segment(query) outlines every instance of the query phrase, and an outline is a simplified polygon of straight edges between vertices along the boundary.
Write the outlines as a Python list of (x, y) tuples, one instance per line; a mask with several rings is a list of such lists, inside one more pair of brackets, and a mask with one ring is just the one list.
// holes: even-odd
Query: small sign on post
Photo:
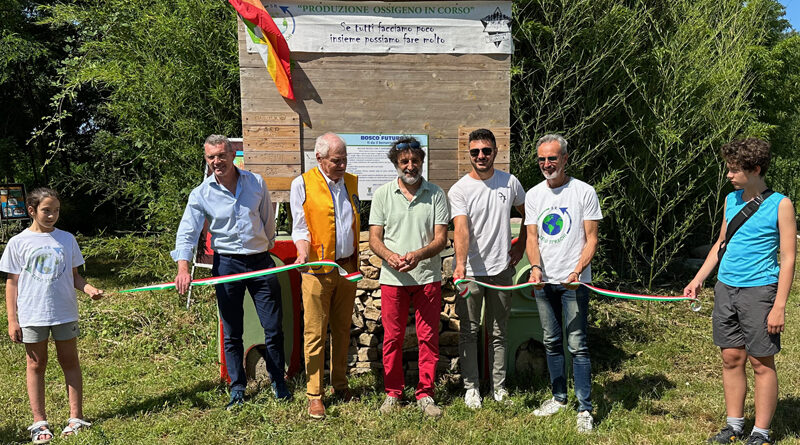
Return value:
[(0, 224), (2, 224), (2, 235), (0, 235), (0, 241), (5, 242), (7, 236), (8, 226), (11, 221), (22, 221), (30, 219), (25, 203), (27, 195), (24, 184), (15, 183), (17, 184), (0, 184)]

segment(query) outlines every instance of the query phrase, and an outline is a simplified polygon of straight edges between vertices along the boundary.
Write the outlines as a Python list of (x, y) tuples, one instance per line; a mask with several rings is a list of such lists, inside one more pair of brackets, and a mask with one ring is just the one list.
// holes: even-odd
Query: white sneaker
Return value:
[(505, 388), (501, 388), (493, 392), (493, 397), (496, 402), (503, 403), (510, 405), (513, 404), (509, 396), (508, 392)]
[(467, 407), (471, 409), (480, 409), (482, 406), (482, 402), (480, 394), (478, 389), (467, 389), (464, 400)]
[(534, 410), (533, 413), (536, 416), (549, 416), (567, 407), (566, 403), (558, 402), (555, 398), (551, 398), (543, 403), (539, 408)]
[(400, 409), (399, 400), (398, 398), (387, 395), (384, 402), (379, 409), (380, 414), (389, 414), (399, 409)]
[(593, 429), (593, 418), (589, 411), (583, 411), (577, 414), (577, 431), (580, 433), (590, 433)]
[(421, 410), (423, 414), (432, 418), (437, 418), (441, 416), (442, 412), (441, 408), (436, 405), (432, 397), (426, 396), (416, 401), (417, 405)]

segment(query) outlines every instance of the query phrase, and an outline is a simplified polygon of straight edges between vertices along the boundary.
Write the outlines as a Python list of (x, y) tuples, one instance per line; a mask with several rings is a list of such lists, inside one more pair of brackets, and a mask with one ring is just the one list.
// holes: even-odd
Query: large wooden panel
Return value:
[[(296, 52), (292, 54), (292, 60), (308, 69), (344, 67), (359, 65), (379, 65), (386, 68), (393, 68), (399, 70), (421, 68), (433, 70), (463, 71), (505, 71), (510, 65), (510, 55), (454, 54), (340, 54), (302, 53)], [(250, 54), (246, 53), (244, 41), (240, 41), (240, 67), (245, 68), (260, 68), (264, 66), (262, 60), (258, 54)]]
[(280, 191), (289, 191), (291, 182), (295, 178), (291, 177), (278, 177), (266, 176), (262, 175), (267, 186), (269, 190)]
[[(429, 153), (430, 159), (448, 159), (457, 160), (458, 139), (454, 138), (435, 138), (429, 134)], [(303, 138), (301, 142), (304, 151), (313, 150), (316, 137), (324, 133), (321, 131), (313, 132), (313, 130), (305, 130)], [(339, 133), (363, 133), (367, 131), (342, 131)], [(415, 134), (410, 131), (399, 131), (398, 134)], [(426, 134), (423, 130), (422, 134)]]
[[(239, 31), (239, 50), (242, 99), (242, 118), (246, 164), (270, 165), (263, 170), (266, 175), (280, 177), (282, 165), (287, 168), (286, 177), (296, 174), (302, 151), (313, 151), (315, 139), (326, 132), (357, 133), (427, 134), (429, 138), (429, 178), (446, 190), (469, 169), (469, 159), (459, 155), (460, 129), (480, 127), (506, 130), (497, 132), (498, 148), (504, 153), (496, 160), (498, 168), (508, 165), (510, 85), (510, 55), (456, 54), (350, 54), (292, 53), (292, 75), (296, 100), (288, 101), (280, 96), (258, 54), (247, 54), (244, 29), (240, 22)], [(283, 129), (272, 131), (272, 127), (288, 124), (286, 113), (297, 117), (296, 132)], [(281, 187), (284, 182), (278, 181), (273, 184)]]
[(289, 177), (293, 178), (302, 174), (300, 166), (296, 164), (261, 164), (259, 165), (251, 165), (248, 169), (253, 172), (260, 174), (265, 177)]
[(289, 111), (268, 111), (266, 112), (244, 112), (242, 118), (242, 129), (244, 156), (244, 162), (247, 169), (263, 176), (270, 192), (288, 191), (291, 179), (302, 173), (300, 153), (300, 122), (299, 117), (296, 113)]
[(300, 142), (299, 138), (290, 140), (288, 139), (260, 138), (249, 138), (245, 140), (243, 146), (245, 151), (251, 152), (252, 151), (275, 151), (296, 152), (300, 150)]
[(298, 121), (297, 113), (289, 112), (252, 112), (248, 113), (242, 113), (242, 121), (243, 125), (296, 125)]
[(300, 152), (294, 153), (263, 151), (257, 151), (251, 152), (245, 151), (244, 156), (244, 162), (247, 169), (250, 170), (252, 166), (263, 164), (274, 164), (272, 165), (289, 164), (300, 165)]
[(243, 125), (242, 132), (244, 139), (253, 138), (283, 139), (296, 140), (299, 136), (300, 132), (299, 125)]
[(270, 197), (273, 203), (274, 202), (289, 202), (290, 200), (290, 192), (288, 191), (274, 191), (270, 190)]

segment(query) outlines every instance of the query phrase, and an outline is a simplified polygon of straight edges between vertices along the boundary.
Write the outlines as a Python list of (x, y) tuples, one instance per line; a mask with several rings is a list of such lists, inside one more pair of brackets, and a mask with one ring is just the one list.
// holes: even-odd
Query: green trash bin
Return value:
[[(507, 342), (507, 376), (514, 376), (517, 372), (517, 358), (520, 348), (531, 339), (541, 343), (543, 338), (540, 318), (536, 302), (532, 292), (532, 287), (513, 291), (511, 307), (507, 328), (506, 338)], [(523, 283), (528, 281), (531, 266), (526, 255), (517, 265), (513, 284)]]
[[(243, 306), (244, 314), (243, 336), (244, 356), (244, 365), (246, 373), (248, 379), (261, 378), (266, 375), (266, 368), (260, 349), (264, 347), (264, 331), (258, 318), (252, 298), (246, 289)], [(295, 339), (293, 334), (295, 321), (293, 314), (294, 301), (293, 296), (293, 289), (289, 274), (280, 272), (277, 276), (281, 289), (283, 314), (284, 347), (287, 370), (290, 366)], [(221, 320), (218, 320), (219, 326), (218, 335), (219, 355), (221, 366), (220, 372), (223, 380), (229, 380), (225, 363), (222, 326)], [(274, 254), (271, 254), (276, 266), (283, 266), (284, 262)]]
[[(511, 376), (517, 373), (517, 360), (520, 349), (523, 345), (532, 340), (540, 344), (532, 351), (535, 355), (532, 359), (540, 363), (539, 365), (546, 374), (546, 360), (544, 356), (543, 336), (542, 325), (532, 287), (514, 291), (512, 295), (512, 302), (507, 331), (507, 375)], [(514, 280), (514, 284), (524, 283), (528, 281), (531, 267), (526, 254), (517, 265)], [(571, 375), (571, 356), (568, 350), (566, 341), (564, 341), (565, 367), (567, 375)], [(512, 233), (518, 233), (518, 227), (512, 223)], [(564, 340), (567, 336), (562, 333)]]

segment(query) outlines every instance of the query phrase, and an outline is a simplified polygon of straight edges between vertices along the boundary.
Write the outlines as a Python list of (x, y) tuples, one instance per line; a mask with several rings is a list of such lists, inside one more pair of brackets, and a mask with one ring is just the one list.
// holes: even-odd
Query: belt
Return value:
[(336, 263), (340, 265), (343, 265), (348, 263), (354, 259), (355, 256), (356, 258), (356, 254), (355, 253), (348, 257), (335, 260)]
[(260, 256), (263, 256), (268, 254), (268, 252), (264, 251), (266, 252), (262, 252), (250, 254), (232, 254), (216, 253), (219, 255), (223, 257), (237, 259), (247, 259), (256, 258)]

